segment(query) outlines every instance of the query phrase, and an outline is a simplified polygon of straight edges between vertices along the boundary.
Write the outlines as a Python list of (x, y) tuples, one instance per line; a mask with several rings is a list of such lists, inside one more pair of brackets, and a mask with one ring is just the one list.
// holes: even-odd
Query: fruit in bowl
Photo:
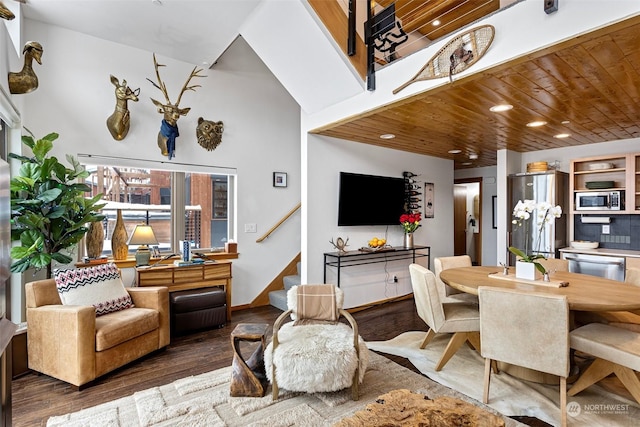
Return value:
[(379, 248), (384, 247), (384, 246), (386, 243), (386, 239), (380, 239), (376, 237), (374, 237), (368, 241), (368, 246), (371, 248)]

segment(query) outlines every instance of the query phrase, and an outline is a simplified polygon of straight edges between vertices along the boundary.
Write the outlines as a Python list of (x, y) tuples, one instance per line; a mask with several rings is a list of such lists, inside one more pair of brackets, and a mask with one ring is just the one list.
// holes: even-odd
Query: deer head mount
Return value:
[(179, 103), (184, 92), (188, 90), (193, 91), (201, 85), (188, 85), (193, 77), (206, 77), (198, 73), (204, 70), (194, 67), (182, 88), (175, 104), (171, 102), (167, 91), (166, 84), (162, 81), (158, 68), (166, 66), (158, 63), (154, 52), (153, 56), (155, 72), (156, 72), (157, 83), (147, 78), (153, 85), (161, 91), (165, 98), (166, 103), (164, 104), (152, 98), (150, 99), (156, 106), (159, 113), (163, 114), (163, 118), (160, 130), (158, 136), (158, 145), (163, 155), (168, 156), (169, 160), (173, 157), (175, 149), (175, 139), (179, 136), (177, 124), (177, 120), (182, 116), (186, 116), (191, 108), (179, 108)]
[(109, 131), (114, 139), (119, 141), (124, 139), (128, 133), (130, 126), (130, 114), (128, 108), (128, 101), (130, 100), (134, 102), (138, 102), (138, 96), (140, 92), (140, 88), (133, 90), (127, 86), (127, 82), (123, 79), (121, 84), (116, 76), (110, 75), (111, 82), (115, 87), (116, 104), (114, 112), (109, 117), (106, 122)]

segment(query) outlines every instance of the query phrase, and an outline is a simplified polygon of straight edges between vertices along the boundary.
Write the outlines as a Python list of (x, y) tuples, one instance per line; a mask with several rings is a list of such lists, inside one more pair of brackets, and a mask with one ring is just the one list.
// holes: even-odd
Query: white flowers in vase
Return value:
[(545, 224), (555, 221), (555, 219), (560, 217), (562, 213), (562, 209), (560, 205), (553, 206), (548, 202), (544, 201), (536, 203), (535, 200), (519, 200), (513, 211), (513, 218), (512, 223), (517, 226), (521, 226), (529, 221), (535, 210), (539, 226), (538, 228), (537, 245), (534, 252), (530, 252), (529, 247), (529, 235), (525, 233), (525, 246), (524, 250), (510, 246), (509, 251), (519, 257), (521, 261), (532, 263), (535, 265), (537, 270), (544, 274), (547, 270), (536, 260), (545, 258), (540, 252), (541, 237)]

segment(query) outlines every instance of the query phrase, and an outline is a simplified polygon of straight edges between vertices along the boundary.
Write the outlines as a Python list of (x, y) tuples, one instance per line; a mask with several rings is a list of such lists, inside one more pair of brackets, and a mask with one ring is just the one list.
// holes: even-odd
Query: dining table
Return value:
[[(534, 293), (542, 293), (566, 296), (572, 321), (577, 311), (593, 312), (604, 311), (629, 311), (640, 315), (640, 287), (626, 283), (601, 277), (564, 271), (552, 271), (549, 275), (549, 281), (521, 279), (517, 278), (513, 272), (514, 268), (510, 268), (508, 273), (503, 266), (474, 266), (448, 269), (441, 272), (440, 277), (442, 281), (453, 288), (463, 292), (477, 295), (479, 287), (483, 286), (513, 289)], [(558, 384), (558, 377), (548, 374), (509, 364), (498, 363), (500, 369), (522, 379), (541, 383)], [(576, 373), (573, 369), (571, 377), (575, 380)]]

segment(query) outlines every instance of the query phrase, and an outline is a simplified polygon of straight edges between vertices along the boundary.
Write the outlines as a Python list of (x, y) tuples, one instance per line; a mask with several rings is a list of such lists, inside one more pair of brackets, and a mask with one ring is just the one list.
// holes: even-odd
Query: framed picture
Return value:
[(424, 218), (434, 218), (434, 199), (435, 201), (434, 184), (432, 183), (424, 183), (424, 199), (425, 208)]
[(497, 229), (497, 196), (495, 195), (493, 196), (492, 197), (492, 227), (493, 229)]
[(287, 173), (283, 172), (273, 172), (273, 186), (276, 187), (287, 187)]

